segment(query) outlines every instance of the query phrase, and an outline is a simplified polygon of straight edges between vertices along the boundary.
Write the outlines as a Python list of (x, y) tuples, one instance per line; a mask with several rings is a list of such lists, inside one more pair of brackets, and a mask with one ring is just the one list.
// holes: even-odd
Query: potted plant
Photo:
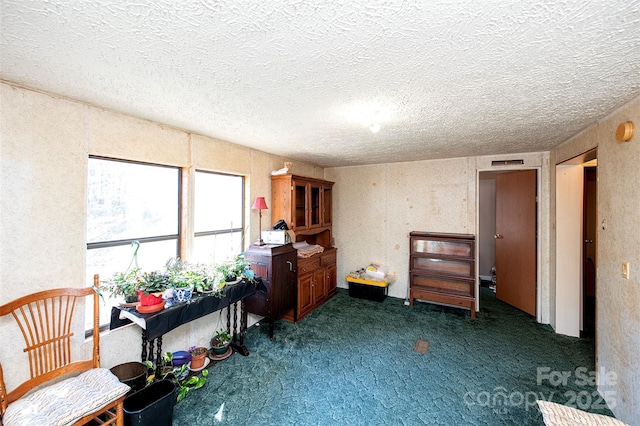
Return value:
[[(167, 352), (162, 355), (163, 370), (162, 377), (163, 380), (169, 380), (175, 384), (178, 389), (176, 400), (176, 402), (180, 402), (191, 390), (199, 389), (205, 385), (208, 374), (208, 369), (203, 369), (197, 374), (189, 375), (189, 369), (188, 364), (182, 364), (179, 366), (173, 366), (173, 353)], [(154, 376), (150, 376), (147, 381), (151, 383), (154, 379)], [(205, 350), (206, 355), (206, 347)]]
[(140, 305), (145, 306), (150, 306), (158, 304), (162, 302), (162, 293), (167, 287), (167, 275), (155, 270), (154, 272), (146, 272), (141, 275), (138, 280), (138, 294), (140, 301)]
[(138, 301), (138, 280), (140, 271), (137, 267), (124, 272), (118, 272), (113, 274), (111, 278), (105, 281), (101, 287), (104, 291), (114, 297), (122, 297), (125, 303), (132, 303)]
[(224, 262), (217, 267), (225, 282), (229, 283), (235, 281), (244, 276), (247, 271), (250, 270), (250, 263), (246, 260), (244, 256), (240, 254), (229, 260)]
[(227, 329), (219, 329), (211, 340), (212, 352), (216, 355), (222, 355), (226, 353), (230, 344), (232, 337)]
[(220, 293), (226, 284), (224, 277), (222, 272), (218, 266), (213, 267), (207, 266), (202, 266), (202, 273), (204, 277), (203, 282), (195, 287), (196, 291), (202, 293), (211, 294)]
[(188, 301), (191, 297), (194, 290), (195, 289), (203, 286), (206, 276), (199, 270), (200, 268), (183, 261), (178, 258), (173, 258), (168, 261), (166, 265), (166, 272), (168, 279), (168, 286), (174, 289), (174, 295), (178, 302), (183, 302)]
[(207, 348), (203, 347), (192, 347), (189, 351), (191, 355), (190, 370), (196, 370), (200, 369), (204, 367), (207, 355)]

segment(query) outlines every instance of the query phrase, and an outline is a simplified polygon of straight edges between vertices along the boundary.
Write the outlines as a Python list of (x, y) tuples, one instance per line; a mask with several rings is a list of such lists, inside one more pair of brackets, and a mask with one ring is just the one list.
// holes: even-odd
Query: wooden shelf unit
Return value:
[(475, 300), (475, 236), (468, 234), (459, 234), (420, 232), (410, 232), (410, 289), (409, 302), (412, 307), (415, 299), (470, 309), (472, 318), (476, 317)]

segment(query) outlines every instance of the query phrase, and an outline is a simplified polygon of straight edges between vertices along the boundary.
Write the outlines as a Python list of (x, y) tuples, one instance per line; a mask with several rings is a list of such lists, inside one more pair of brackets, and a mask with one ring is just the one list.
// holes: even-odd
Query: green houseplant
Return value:
[(105, 281), (101, 287), (104, 291), (114, 297), (123, 297), (125, 302), (130, 303), (134, 302), (138, 300), (138, 295), (137, 291), (139, 286), (138, 279), (141, 271), (137, 268), (135, 268), (124, 272), (118, 272), (113, 274), (111, 278)]
[(218, 265), (217, 268), (219, 272), (222, 276), (225, 282), (232, 282), (239, 278), (245, 276), (246, 272), (250, 270), (250, 263), (246, 260), (244, 256), (240, 254), (235, 256), (235, 257)]
[(198, 288), (202, 288), (206, 278), (202, 271), (202, 268), (197, 265), (193, 265), (178, 258), (171, 258), (166, 264), (166, 273), (168, 281), (168, 287), (174, 289), (175, 296), (178, 302), (184, 302), (189, 300), (192, 296), (193, 291)]
[(168, 278), (166, 274), (158, 271), (151, 272), (146, 272), (141, 275), (138, 280), (138, 294), (141, 306), (149, 306), (158, 304), (162, 302), (162, 292), (167, 289)]
[(195, 290), (201, 293), (219, 293), (223, 288), (225, 284), (224, 276), (218, 267), (203, 266), (202, 272), (205, 278), (201, 285), (196, 285)]
[[(194, 375), (190, 375), (188, 364), (183, 364), (179, 366), (173, 366), (173, 352), (165, 352), (162, 356), (162, 360), (163, 366), (162, 371), (162, 379), (167, 379), (172, 381), (178, 388), (176, 402), (180, 402), (191, 390), (199, 389), (205, 385), (208, 374), (208, 370), (206, 368)], [(147, 380), (148, 383), (153, 382), (155, 378), (154, 375), (150, 375)]]
[(232, 337), (227, 329), (219, 329), (211, 340), (212, 350), (215, 355), (222, 355), (226, 353), (230, 344)]
[(181, 260), (178, 258), (168, 260), (166, 267), (167, 274), (169, 278), (169, 286), (175, 289), (191, 289), (196, 292), (201, 293), (211, 293), (220, 290), (222, 280), (221, 275), (217, 268), (202, 264), (194, 264)]
[(194, 289), (202, 285), (206, 278), (205, 269), (203, 266), (191, 264), (178, 258), (171, 258), (166, 264), (166, 270), (169, 286), (175, 288), (190, 288)]
[(160, 293), (167, 289), (168, 281), (167, 275), (159, 271), (154, 271), (152, 272), (145, 272), (140, 276), (138, 290), (140, 290), (145, 294)]

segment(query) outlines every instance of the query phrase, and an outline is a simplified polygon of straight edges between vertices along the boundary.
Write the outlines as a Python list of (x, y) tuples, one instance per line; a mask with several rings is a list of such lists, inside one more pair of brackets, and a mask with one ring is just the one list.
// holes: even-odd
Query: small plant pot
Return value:
[(138, 294), (141, 307), (142, 306), (151, 306), (156, 305), (161, 303), (163, 299), (162, 294), (163, 293), (156, 294), (154, 293), (146, 294), (141, 290), (139, 290)]
[(205, 349), (202, 353), (194, 355), (192, 353), (191, 358), (190, 369), (193, 370), (198, 369), (203, 367), (207, 356), (207, 352)]
[(174, 290), (175, 298), (179, 303), (182, 302), (186, 302), (190, 300), (192, 296), (193, 291), (191, 287), (187, 288), (175, 288)]
[(177, 352), (173, 352), (172, 365), (175, 366), (179, 366), (183, 364), (189, 363), (191, 360), (191, 355), (189, 352), (185, 351), (175, 351)]
[(216, 346), (212, 346), (211, 351), (212, 351), (214, 355), (222, 355), (226, 353), (228, 349), (229, 345), (229, 343), (225, 343), (227, 344), (224, 344)]
[(135, 303), (139, 301), (138, 294), (130, 294), (125, 296), (125, 303)]

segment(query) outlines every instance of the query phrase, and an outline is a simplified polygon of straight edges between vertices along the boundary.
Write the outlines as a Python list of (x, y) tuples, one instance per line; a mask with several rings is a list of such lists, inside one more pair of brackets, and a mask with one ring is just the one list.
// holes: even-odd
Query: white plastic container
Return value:
[(365, 276), (368, 277), (379, 280), (383, 280), (388, 273), (388, 267), (386, 266), (374, 263), (370, 263), (365, 270)]

